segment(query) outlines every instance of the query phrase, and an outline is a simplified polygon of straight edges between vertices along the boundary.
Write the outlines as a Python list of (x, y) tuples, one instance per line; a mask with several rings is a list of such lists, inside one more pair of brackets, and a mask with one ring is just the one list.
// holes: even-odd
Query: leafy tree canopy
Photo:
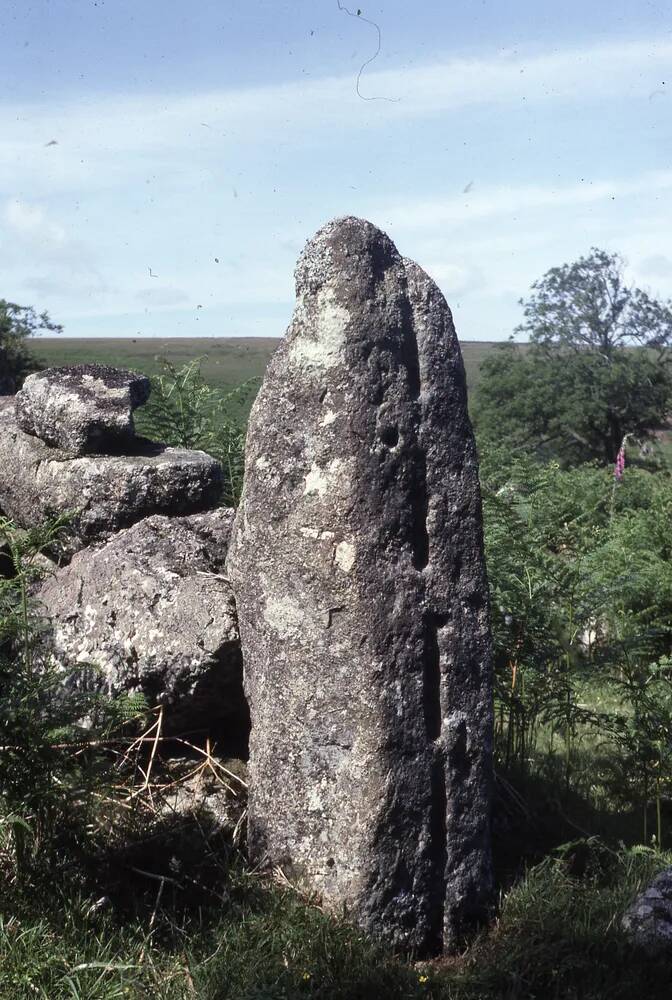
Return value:
[(474, 410), (477, 429), (481, 438), (505, 440), (516, 446), (555, 456), (566, 464), (595, 460), (613, 462), (626, 434), (642, 438), (666, 421), (672, 405), (672, 303), (652, 299), (645, 291), (628, 286), (624, 278), (624, 263), (618, 255), (594, 248), (589, 255), (576, 262), (553, 268), (534, 284), (528, 301), (523, 301), (524, 321), (514, 333), (529, 338), (529, 345), (507, 344), (484, 362)]
[(63, 327), (52, 322), (47, 312), (38, 313), (33, 307), (21, 306), (0, 298), (0, 394), (13, 392), (20, 384), (22, 380), (35, 366), (26, 345), (27, 339), (39, 330), (47, 330), (51, 332), (60, 332)]

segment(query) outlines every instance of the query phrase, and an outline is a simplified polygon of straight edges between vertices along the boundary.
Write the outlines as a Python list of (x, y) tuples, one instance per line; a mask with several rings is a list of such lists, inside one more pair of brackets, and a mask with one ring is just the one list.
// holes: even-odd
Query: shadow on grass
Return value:
[[(658, 846), (653, 836), (657, 828), (657, 807), (655, 801), (648, 802), (644, 819), (644, 804), (633, 808), (631, 790), (617, 789), (618, 779), (612, 758), (591, 749), (585, 749), (574, 754), (572, 778), (568, 788), (565, 778), (565, 762), (558, 756), (540, 755), (529, 761), (530, 766), (524, 770), (515, 766), (496, 769), (493, 815), (493, 849), (497, 887), (505, 891), (532, 865), (539, 863), (556, 849), (569, 842), (598, 838), (611, 847)], [(661, 803), (662, 847), (672, 846), (672, 803), (665, 801)], [(575, 874), (581, 874), (581, 863), (577, 855)]]
[(620, 917), (634, 896), (672, 857), (646, 849), (626, 849), (576, 832), (580, 823), (590, 833), (614, 819), (579, 798), (558, 797), (556, 782), (509, 773), (498, 780), (495, 839), (500, 901), (499, 918), (459, 956), (414, 966), (412, 956), (395, 956), (277, 881), (249, 872), (240, 853), (222, 831), (213, 831), (198, 814), (185, 821), (160, 821), (115, 849), (107, 848), (58, 873), (45, 871), (22, 886), (0, 885), (0, 1000), (39, 996), (55, 1000), (157, 997), (166, 1000), (287, 1000), (304, 997), (351, 1000), (432, 998), (436, 1000), (629, 1000), (643, 993), (650, 1000), (672, 996), (670, 959), (655, 960), (631, 947), (620, 929)]

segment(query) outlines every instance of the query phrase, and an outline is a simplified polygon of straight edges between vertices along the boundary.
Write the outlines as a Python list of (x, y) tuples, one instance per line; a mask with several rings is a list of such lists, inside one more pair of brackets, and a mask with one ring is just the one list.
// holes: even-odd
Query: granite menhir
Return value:
[(368, 222), (350, 217), (328, 223), (306, 246), (296, 268), (297, 304), (287, 335), (274, 356), (251, 415), (246, 450), (246, 479), (227, 562), (239, 614), (246, 692), (251, 712), (249, 847), (253, 862), (282, 866), (290, 877), (319, 893), (326, 908), (348, 915), (365, 929), (397, 946), (426, 954), (455, 947), (473, 922), (486, 913), (491, 891), (490, 819), (492, 722), (489, 612), (476, 451), (468, 415), (464, 371), (450, 311), (438, 287), (416, 264), (402, 259), (390, 239)]
[(150, 392), (150, 380), (144, 375), (102, 365), (91, 364), (47, 369), (27, 377), (21, 390), (17, 393), (15, 403), (16, 420), (20, 429), (39, 438), (50, 445), (78, 455), (100, 453), (128, 445), (134, 437), (133, 411), (148, 400)]

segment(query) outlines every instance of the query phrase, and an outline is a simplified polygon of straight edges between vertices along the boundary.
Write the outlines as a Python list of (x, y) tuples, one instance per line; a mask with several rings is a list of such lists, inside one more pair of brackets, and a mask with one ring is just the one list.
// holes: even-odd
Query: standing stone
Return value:
[(348, 217), (326, 225), (305, 248), (296, 270), (297, 305), (286, 337), (274, 356), (251, 416), (247, 442), (247, 474), (226, 567), (236, 596), (243, 653), (246, 691), (251, 712), (249, 847), (253, 861), (282, 866), (289, 875), (319, 893), (328, 909), (347, 913), (366, 930), (397, 945), (428, 953), (455, 946), (472, 921), (484, 915), (491, 888), (489, 828), (492, 735), (489, 618), (476, 453), (467, 411), (464, 370), (450, 312), (437, 286), (416, 264), (402, 260), (388, 237), (366, 221)]
[(103, 365), (91, 364), (46, 369), (27, 377), (22, 388), (16, 395), (15, 406), (17, 425), (25, 432), (36, 436), (50, 445), (78, 455), (88, 454), (126, 446), (131, 442), (134, 436), (133, 411), (148, 400), (150, 392), (150, 380), (144, 375)]

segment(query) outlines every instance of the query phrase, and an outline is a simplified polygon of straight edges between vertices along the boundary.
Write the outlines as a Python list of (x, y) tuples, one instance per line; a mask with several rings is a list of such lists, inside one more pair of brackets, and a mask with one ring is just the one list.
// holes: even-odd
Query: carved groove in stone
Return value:
[(441, 731), (442, 708), (441, 703), (441, 675), (440, 652), (438, 638), (438, 631), (445, 623), (445, 619), (435, 615), (429, 615), (425, 628), (425, 638), (423, 672), (423, 702), (425, 723), (428, 742), (432, 743), (439, 738)]
[(428, 943), (428, 951), (442, 952), (444, 944), (444, 919), (446, 884), (447, 844), (447, 795), (445, 766), (442, 749), (437, 746), (432, 749), (434, 754), (431, 766), (431, 806), (430, 829), (430, 852), (435, 870), (436, 884), (435, 898), (430, 921), (430, 939)]

